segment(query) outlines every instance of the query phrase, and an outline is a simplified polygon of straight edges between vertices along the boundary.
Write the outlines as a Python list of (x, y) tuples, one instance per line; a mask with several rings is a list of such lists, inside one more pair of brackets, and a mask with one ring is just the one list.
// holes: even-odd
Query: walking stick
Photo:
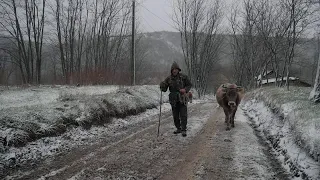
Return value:
[(159, 119), (158, 126), (157, 137), (159, 137), (160, 123), (161, 118), (161, 114), (162, 110), (161, 112), (162, 98), (162, 92), (161, 90), (160, 101), (160, 110)]

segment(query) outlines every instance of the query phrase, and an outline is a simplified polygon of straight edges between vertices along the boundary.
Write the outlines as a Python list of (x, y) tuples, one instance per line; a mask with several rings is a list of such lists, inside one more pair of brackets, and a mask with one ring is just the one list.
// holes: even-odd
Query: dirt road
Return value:
[(174, 179), (281, 179), (287, 179), (285, 172), (276, 162), (272, 157), (267, 146), (256, 137), (253, 130), (240, 109), (237, 113), (235, 123), (236, 127), (230, 131), (225, 131), (224, 117), (222, 109), (219, 108), (215, 102), (205, 102), (201, 103), (193, 104), (189, 107), (188, 132), (188, 136), (185, 138), (180, 135), (173, 135), (174, 130), (171, 113), (168, 111), (163, 114), (159, 138), (156, 137), (158, 116), (150, 116), (153, 120), (146, 122), (142, 122), (126, 129), (112, 136), (106, 136), (104, 141), (94, 145), (78, 148), (53, 159), (46, 161), (40, 162), (35, 165), (27, 167), (22, 167), (17, 171), (11, 172), (7, 179), (50, 179), (54, 180), (69, 179), (77, 180), (88, 179), (165, 179), (169, 180)]

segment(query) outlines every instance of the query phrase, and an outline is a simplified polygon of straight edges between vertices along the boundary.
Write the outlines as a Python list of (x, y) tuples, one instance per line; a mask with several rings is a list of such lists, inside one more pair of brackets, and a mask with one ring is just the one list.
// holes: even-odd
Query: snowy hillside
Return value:
[(173, 62), (173, 61), (177, 61), (182, 67), (183, 69), (183, 54), (181, 46), (181, 41), (180, 34), (176, 32), (155, 32), (151, 33), (147, 33), (143, 34), (143, 39), (142, 37), (143, 42), (146, 46), (147, 51), (146, 56), (144, 61), (152, 66), (156, 68), (155, 71), (168, 71)]

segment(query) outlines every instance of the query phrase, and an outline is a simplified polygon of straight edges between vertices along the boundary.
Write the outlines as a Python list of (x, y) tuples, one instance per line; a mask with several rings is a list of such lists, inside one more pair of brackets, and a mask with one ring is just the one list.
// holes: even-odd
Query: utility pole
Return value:
[(135, 0), (132, 0), (132, 40), (131, 57), (132, 55), (131, 60), (131, 85), (135, 86), (134, 85), (136, 84), (135, 79), (136, 81), (135, 66)]

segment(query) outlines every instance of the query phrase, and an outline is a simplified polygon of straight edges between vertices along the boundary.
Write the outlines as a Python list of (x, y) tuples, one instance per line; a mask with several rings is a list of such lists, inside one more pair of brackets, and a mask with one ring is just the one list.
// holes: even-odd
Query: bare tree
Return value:
[(6, 84), (8, 87), (9, 83), (9, 79), (14, 71), (15, 70), (14, 65), (10, 59), (10, 58), (9, 54), (8, 54), (4, 51), (0, 49), (0, 84)]
[[(60, 58), (62, 66), (62, 71), (65, 78), (66, 83), (70, 83), (70, 80), (76, 68), (79, 72), (80, 70), (81, 62), (81, 58), (77, 58), (76, 55), (81, 55), (83, 44), (84, 34), (81, 32), (85, 32), (88, 14), (83, 12), (84, 6), (84, 0), (71, 0), (67, 2), (69, 3), (64, 3), (64, 1), (56, 0), (56, 7), (55, 14), (57, 34), (59, 43), (60, 54)], [(83, 22), (83, 16), (86, 16), (85, 20)], [(76, 50), (78, 50), (78, 54), (76, 54)], [(77, 59), (78, 66), (75, 61)], [(77, 75), (80, 76), (80, 74)]]
[[(2, 17), (0, 23), (1, 28), (8, 36), (8, 37), (15, 46), (14, 47), (10, 46), (5, 50), (11, 54), (12, 58), (18, 66), (21, 72), (23, 83), (35, 83), (40, 84), (41, 80), (41, 72), (42, 52), (43, 38), (45, 22), (45, 15), (46, 1), (44, 0), (19, 1), (11, 0), (0, 0), (0, 9)], [(14, 55), (15, 51), (18, 55)]]
[[(319, 103), (320, 101), (320, 53), (319, 46), (318, 49), (318, 61), (317, 72), (316, 74), (314, 86), (311, 92), (310, 93), (309, 98), (311, 101)], [(318, 47), (320, 44), (319, 42), (320, 36), (320, 25), (318, 24)], [(318, 5), (319, 5), (318, 7), (320, 11), (320, 0), (318, 0)], [(320, 19), (319, 15), (317, 16), (318, 20)], [(317, 2), (312, 2), (315, 3)]]
[(243, 17), (239, 18), (240, 12), (236, 9), (234, 9), (231, 15), (230, 21), (233, 35), (232, 38), (232, 43), (234, 63), (235, 71), (234, 75), (237, 83), (249, 89), (256, 87), (256, 82), (255, 77), (257, 77), (261, 70), (263, 65), (258, 57), (263, 53), (262, 38), (259, 34), (257, 26), (258, 20), (261, 16), (257, 7), (257, 2), (250, 0), (244, 0), (244, 8)]
[[(273, 69), (275, 76), (275, 85), (283, 86), (282, 82), (286, 81), (287, 88), (289, 89), (289, 77), (291, 69), (291, 66), (294, 60), (296, 47), (306, 28), (309, 24), (308, 18), (312, 12), (310, 9), (310, 4), (308, 1), (300, 0), (284, 0), (277, 2), (269, 0), (261, 0), (257, 1), (249, 0), (243, 0), (244, 8), (242, 12), (236, 9), (234, 10), (230, 19), (233, 35), (233, 51), (235, 63), (235, 74), (239, 83), (242, 84), (248, 88), (252, 88), (256, 87), (256, 77), (261, 77), (269, 69)], [(281, 83), (277, 83), (279, 79)]]
[(71, 82), (72, 76), (77, 75), (77, 81), (81, 83), (81, 74), (86, 73), (96, 74), (97, 79), (104, 79), (101, 81), (108, 81), (109, 75), (115, 76), (119, 63), (122, 58), (123, 49), (125, 48), (125, 44), (129, 28), (128, 27), (129, 17), (131, 9), (129, 1), (121, 0), (96, 0), (92, 2), (81, 0), (77, 0), (69, 1), (68, 5), (64, 4), (60, 1), (56, 0), (56, 8), (54, 11), (56, 22), (56, 29), (59, 42), (60, 56), (63, 74), (63, 75), (67, 84)]
[(317, 71), (317, 72), (314, 85), (313, 89), (310, 94), (309, 97), (310, 100), (316, 102), (320, 102), (320, 55), (319, 57)]
[[(44, 22), (45, 16), (45, 14), (46, 0), (43, 0), (40, 2), (36, 0), (25, 0), (25, 7), (26, 13), (27, 27), (29, 44), (31, 65), (32, 69), (32, 74), (33, 72), (33, 50), (35, 51), (36, 67), (35, 71), (36, 75), (36, 84), (40, 84), (41, 80), (41, 76), (42, 54), (43, 40), (45, 21)], [(34, 48), (32, 48), (32, 44), (31, 37), (33, 37)], [(32, 32), (33, 34), (30, 33)]]
[(186, 64), (188, 73), (192, 83), (199, 93), (200, 96), (206, 92), (207, 86), (206, 82), (209, 74), (215, 64), (219, 59), (220, 48), (222, 43), (222, 37), (218, 35), (220, 22), (222, 17), (221, 8), (221, 4), (219, 0), (212, 1), (206, 0), (177, 0), (174, 4), (175, 10), (173, 19), (181, 36), (181, 42), (184, 56), (184, 60)]
[[(10, 46), (10, 50), (9, 48), (5, 48), (5, 52), (6, 50), (11, 56), (12, 54), (13, 59), (19, 67), (21, 74), (23, 82), (24, 83), (28, 82), (29, 84), (31, 81), (31, 74), (29, 66), (29, 60), (27, 55), (26, 48), (23, 38), (23, 36), (17, 12), (17, 6), (15, 1), (13, 0), (12, 1), (8, 0), (1, 0), (0, 4), (1, 10), (0, 10), (2, 17), (0, 22), (1, 26), (1, 29), (7, 33), (8, 33), (8, 38), (14, 45), (14, 47)], [(19, 55), (15, 56), (15, 54), (16, 53)]]
[[(302, 37), (303, 33), (308, 25), (310, 24), (308, 20), (310, 16), (313, 12), (311, 10), (311, 3), (307, 0), (283, 0), (281, 3), (281, 8), (282, 6), (286, 13), (287, 12), (288, 17), (287, 23), (288, 31), (286, 35), (286, 47), (287, 47), (285, 51), (285, 62), (282, 74), (286, 76), (286, 86), (288, 91), (289, 89), (289, 77), (292, 63), (293, 63), (295, 55), (295, 48), (298, 43), (300, 37)], [(283, 83), (283, 79), (282, 77), (282, 81)]]

